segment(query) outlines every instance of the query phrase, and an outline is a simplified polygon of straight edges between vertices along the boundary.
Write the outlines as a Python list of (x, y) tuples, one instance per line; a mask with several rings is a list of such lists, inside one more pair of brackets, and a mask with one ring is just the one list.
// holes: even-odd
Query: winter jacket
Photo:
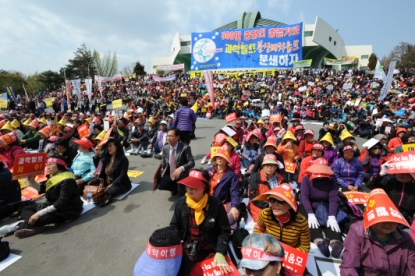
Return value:
[[(238, 179), (238, 177), (234, 171), (228, 167), (227, 171), (223, 174), (216, 187), (212, 195), (217, 198), (224, 204), (231, 202), (231, 206), (239, 209), (240, 201), (240, 189)], [(216, 172), (215, 167), (211, 167), (206, 170), (211, 178)]]
[(301, 157), (303, 158), (311, 155), (313, 145), (317, 142), (314, 140), (313, 140), (310, 142), (309, 142), (304, 139), (299, 143), (299, 152)]
[(53, 212), (57, 215), (69, 219), (75, 219), (79, 217), (83, 209), (83, 203), (80, 197), (78, 192), (78, 188), (76, 182), (74, 178), (67, 178), (58, 183), (47, 191), (46, 190), (46, 185), (44, 184), (40, 185), (39, 194), (45, 193), (46, 203), (42, 203), (41, 210), (49, 206), (53, 205), (57, 209)]
[(311, 180), (308, 175), (302, 178), (301, 187), (301, 203), (308, 215), (314, 213), (320, 202), (327, 202), (329, 205), (329, 216), (336, 216), (338, 208), (338, 192), (336, 183), (334, 179), (328, 178), (318, 178)]
[(388, 176), (383, 176), (377, 175), (370, 180), (366, 185), (369, 189), (381, 188), (385, 190), (389, 197), (405, 218), (411, 225), (415, 212), (415, 179), (410, 183), (402, 183), (396, 180), (396, 178), (392, 178)]
[(75, 176), (78, 179), (82, 179), (86, 183), (90, 181), (90, 180), (94, 178), (94, 173), (96, 169), (93, 158), (94, 156), (94, 152), (82, 153), (84, 152), (79, 152), (74, 159), (71, 167)]
[[(284, 183), (288, 182), (288, 175), (285, 170), (284, 160), (281, 155), (277, 154), (279, 153), (274, 152), (273, 154), (275, 155), (277, 160), (280, 164), (279, 164), (276, 172), (280, 174), (282, 176)], [(250, 173), (254, 173), (260, 171), (264, 157), (267, 154), (265, 150), (263, 153), (261, 153), (255, 161), (255, 163), (253, 168)]]
[(232, 151), (230, 154), (230, 163), (228, 164), (229, 168), (230, 168), (235, 172), (238, 177), (239, 180), (241, 180), (241, 161), (238, 154), (236, 152)]
[(329, 148), (325, 148), (324, 151), (324, 156), (328, 162), (328, 165), (331, 166), (335, 163), (334, 162), (338, 159), (338, 153), (336, 149), (331, 146)]
[[(127, 174), (129, 167), (129, 159), (124, 155), (116, 156), (114, 163), (112, 167), (112, 179), (113, 179), (112, 183), (106, 183), (107, 185), (111, 184), (114, 186), (121, 187), (123, 192), (124, 193), (128, 192), (132, 187), (130, 179)], [(99, 157), (94, 156), (94, 162), (95, 166), (98, 166), (99, 162), (102, 161), (102, 168), (100, 173), (98, 177), (103, 179), (106, 181), (107, 179), (105, 171), (107, 164), (104, 159), (99, 160)]]
[(395, 149), (400, 145), (403, 145), (403, 143), (399, 137), (394, 137), (396, 138), (391, 139), (388, 144), (388, 148), (390, 149), (390, 153), (394, 153)]
[(392, 276), (404, 276), (415, 275), (415, 246), (413, 241), (409, 234), (398, 228), (391, 234), (384, 249), (371, 228), (364, 230), (363, 225), (363, 221), (359, 221), (351, 225), (347, 236), (344, 241), (344, 249), (342, 262), (340, 266), (340, 274), (346, 276), (356, 276), (360, 275), (371, 276), (385, 275)]
[(193, 122), (196, 122), (197, 118), (197, 114), (195, 114), (193, 110), (187, 106), (182, 106), (184, 107), (179, 108), (175, 113), (173, 122), (172, 127), (177, 127), (179, 130), (184, 131), (191, 131), (193, 130), (192, 125)]
[[(362, 149), (360, 157), (358, 159), (361, 161), (364, 168), (364, 172), (366, 173), (371, 168), (372, 160), (373, 157), (369, 154), (368, 150), (364, 149)], [(379, 156), (379, 160), (380, 166), (385, 162), (387, 161), (383, 156)]]
[[(215, 197), (209, 196), (207, 206), (204, 212), (204, 221), (199, 225), (200, 231), (201, 229), (202, 240), (210, 244), (214, 251), (226, 255), (227, 253), (228, 245), (231, 233), (227, 214), (221, 201)], [(186, 202), (186, 196), (183, 196), (176, 202), (175, 209), (170, 225), (179, 231), (184, 242), (188, 241), (190, 236), (189, 215), (189, 208)]]
[[(248, 210), (250, 211), (253, 221), (257, 221), (259, 215), (261, 211), (269, 206), (269, 202), (259, 201), (251, 201), (256, 197), (263, 194), (271, 189), (264, 171), (260, 170), (252, 175), (249, 179), (249, 188), (248, 193), (250, 200), (248, 204)], [(278, 184), (280, 184), (284, 181), (280, 174), (276, 173)]]
[(364, 171), (362, 163), (358, 159), (354, 158), (347, 162), (344, 158), (338, 158), (332, 166), (332, 168), (337, 184), (342, 186), (342, 187), (346, 188), (350, 185), (355, 186), (361, 188), (362, 184)]
[(5, 158), (4, 162), (5, 161), (9, 169), (13, 168), (14, 160), (16, 155), (21, 154), (25, 154), (24, 150), (19, 146), (15, 145), (13, 146), (7, 150), (6, 150), (1, 153)]
[(278, 145), (277, 152), (279, 154), (283, 157), (284, 161), (293, 163), (295, 162), (294, 157), (299, 156), (300, 156), (300, 154), (297, 145), (296, 146), (293, 142), (292, 145), (292, 147), (290, 148), (285, 145), (283, 145), (282, 143)]

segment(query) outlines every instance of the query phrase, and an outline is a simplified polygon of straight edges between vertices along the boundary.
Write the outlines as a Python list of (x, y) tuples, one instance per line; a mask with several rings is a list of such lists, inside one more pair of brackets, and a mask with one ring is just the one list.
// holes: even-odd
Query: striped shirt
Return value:
[(271, 208), (269, 207), (262, 210), (259, 216), (256, 227), (253, 232), (258, 233), (265, 233), (269, 234), (273, 236), (278, 240), (303, 252), (309, 253), (310, 249), (310, 232), (309, 228), (308, 223), (305, 217), (299, 213), (296, 214), (295, 221), (291, 217), (290, 221), (281, 228), (279, 223), (272, 212)]

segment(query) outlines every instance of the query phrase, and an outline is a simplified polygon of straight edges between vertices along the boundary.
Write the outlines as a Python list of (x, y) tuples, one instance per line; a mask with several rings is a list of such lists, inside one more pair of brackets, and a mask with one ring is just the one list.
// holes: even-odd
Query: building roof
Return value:
[(268, 19), (261, 18), (261, 15), (259, 11), (254, 11), (252, 12), (244, 12), (239, 16), (237, 21), (234, 21), (224, 25), (214, 30), (215, 31), (227, 30), (238, 29), (242, 29), (258, 27), (263, 26), (279, 26), (288, 25), (286, 24), (281, 22)]

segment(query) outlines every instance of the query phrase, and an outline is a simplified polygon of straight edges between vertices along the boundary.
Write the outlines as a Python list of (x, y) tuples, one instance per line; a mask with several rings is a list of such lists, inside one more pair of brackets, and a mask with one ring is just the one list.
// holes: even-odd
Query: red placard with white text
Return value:
[(270, 116), (270, 122), (271, 124), (275, 122), (281, 122), (282, 120), (282, 114), (274, 114)]
[(235, 112), (233, 113), (232, 113), (228, 115), (225, 117), (226, 121), (226, 123), (230, 123), (237, 120), (237, 117)]
[(411, 173), (415, 173), (415, 152), (413, 151), (407, 151), (409, 152), (404, 152), (392, 155), (389, 159), (388, 161), (390, 161), (386, 170), (387, 174)]
[(343, 192), (343, 193), (347, 198), (350, 203), (357, 204), (362, 204), (366, 205), (367, 201), (369, 197), (369, 194), (367, 193), (351, 191), (347, 191), (349, 192)]
[(80, 139), (88, 135), (89, 135), (89, 128), (87, 123), (85, 123), (83, 124), (77, 128), (77, 129)]
[(307, 263), (308, 258), (308, 254), (292, 247), (281, 242), (280, 242), (283, 247), (285, 252), (285, 256), (282, 263), (285, 269), (285, 275), (294, 276), (304, 275), (304, 273)]
[(21, 191), (21, 201), (35, 200), (43, 196), (44, 195), (39, 195), (38, 191), (35, 188), (31, 187), (27, 187)]
[(36, 175), (40, 175), (44, 173), (45, 166), (47, 155), (46, 153), (33, 153), (29, 154), (20, 154), (15, 156), (13, 167), (12, 179), (14, 180), (22, 178), (26, 178), (31, 175), (35, 176)]
[(295, 163), (285, 161), (284, 163), (285, 165), (285, 170), (287, 173), (291, 173), (294, 174), (297, 167), (297, 164)]
[(227, 262), (233, 271), (234, 272), (226, 273), (228, 274), (221, 273), (219, 267), (214, 264), (214, 258), (207, 259), (201, 262), (196, 263), (195, 265), (189, 273), (188, 275), (192, 275), (214, 276), (221, 275), (234, 276), (238, 276), (240, 275), (238, 271), (228, 256), (225, 256)]

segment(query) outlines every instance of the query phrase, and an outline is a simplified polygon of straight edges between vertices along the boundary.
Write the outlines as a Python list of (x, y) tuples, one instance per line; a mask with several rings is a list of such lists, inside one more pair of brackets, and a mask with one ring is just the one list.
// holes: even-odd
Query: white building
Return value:
[[(303, 49), (302, 60), (313, 59), (312, 67), (318, 68), (323, 65), (324, 58), (328, 58), (340, 60), (344, 57), (354, 57), (356, 63), (346, 66), (363, 67), (367, 67), (369, 57), (372, 52), (372, 45), (360, 45), (346, 46), (339, 32), (322, 19), (317, 16), (314, 24), (304, 24), (303, 33)], [(158, 65), (185, 64), (185, 70), (189, 72), (191, 60), (191, 35), (181, 36), (178, 31), (174, 37), (171, 48), (171, 55), (166, 57), (158, 57), (152, 59), (151, 73), (156, 73), (156, 69)], [(216, 31), (251, 28), (262, 26), (282, 26), (287, 24), (276, 21), (267, 19), (263, 19), (258, 11), (241, 14), (238, 19), (212, 31)]]

